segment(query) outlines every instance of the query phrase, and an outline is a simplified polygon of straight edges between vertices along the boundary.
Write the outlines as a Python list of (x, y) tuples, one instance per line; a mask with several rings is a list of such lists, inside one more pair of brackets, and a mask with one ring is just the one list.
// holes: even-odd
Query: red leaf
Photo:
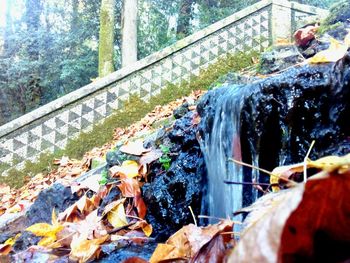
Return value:
[(302, 200), (298, 207), (291, 214), (286, 222), (282, 232), (280, 248), (278, 252), (278, 260), (281, 262), (294, 262), (298, 261), (309, 262), (342, 262), (350, 258), (350, 197), (349, 193), (350, 189), (350, 171), (344, 174), (331, 173), (327, 178), (316, 180), (309, 180), (306, 184)]
[(224, 262), (224, 258), (226, 253), (226, 248), (225, 244), (224, 239), (221, 234), (217, 234), (210, 242), (203, 246), (193, 259), (192, 258), (191, 263), (219, 263)]

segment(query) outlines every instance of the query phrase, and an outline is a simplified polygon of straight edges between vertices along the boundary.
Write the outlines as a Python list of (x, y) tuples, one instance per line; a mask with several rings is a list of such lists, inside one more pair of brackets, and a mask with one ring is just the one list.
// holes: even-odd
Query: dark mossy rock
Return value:
[(66, 187), (59, 183), (55, 183), (50, 187), (41, 191), (38, 197), (34, 203), (29, 209), (26, 213), (25, 218), (26, 216), (26, 225), (29, 226), (38, 223), (42, 222), (51, 223), (52, 216), (52, 212), (55, 208), (56, 213), (62, 212), (71, 205), (76, 202), (79, 198), (75, 195), (72, 194), (70, 187)]
[(171, 162), (170, 168), (166, 171), (160, 164), (156, 162), (151, 166), (150, 183), (146, 183), (143, 187), (143, 196), (148, 207), (147, 220), (154, 227), (154, 237), (160, 240), (165, 240), (184, 225), (194, 222), (192, 216), (188, 207), (191, 206), (195, 214), (199, 214), (201, 210), (201, 206), (205, 171), (204, 161), (196, 136), (196, 127), (193, 126), (192, 121), (194, 116), (194, 112), (188, 112), (186, 115), (176, 121), (172, 130), (166, 134), (172, 146), (170, 150)]
[(332, 25), (341, 22), (350, 22), (349, 20), (350, 18), (350, 2), (347, 0), (342, 0), (333, 5), (330, 9), (330, 13), (326, 20), (326, 22), (328, 25)]
[(263, 74), (268, 74), (283, 70), (300, 62), (304, 60), (299, 51), (297, 47), (293, 45), (289, 45), (287, 46), (277, 46), (272, 48), (272, 50), (265, 52), (261, 55), (260, 62), (260, 67), (259, 72)]

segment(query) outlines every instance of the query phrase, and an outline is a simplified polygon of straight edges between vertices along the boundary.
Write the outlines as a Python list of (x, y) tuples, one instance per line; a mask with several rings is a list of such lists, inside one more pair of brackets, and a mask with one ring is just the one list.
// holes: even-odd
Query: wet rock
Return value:
[(283, 70), (296, 64), (304, 60), (299, 51), (297, 47), (293, 45), (288, 45), (284, 46), (277, 46), (272, 48), (274, 50), (263, 53), (261, 57), (260, 67), (259, 71), (263, 74), (268, 74)]
[(122, 165), (123, 161), (128, 160), (133, 160), (137, 161), (139, 160), (139, 156), (132, 155), (124, 153), (120, 151), (119, 152), (120, 145), (116, 150), (107, 152), (106, 157), (107, 166), (110, 167), (117, 165)]
[(18, 238), (13, 246), (13, 249), (15, 252), (19, 252), (25, 250), (29, 247), (33, 245), (36, 245), (41, 239), (41, 237), (38, 237), (33, 234), (33, 233), (27, 231), (23, 231), (25, 232), (22, 232), (20, 237)]
[(66, 187), (56, 182), (53, 186), (42, 191), (39, 195), (37, 199), (27, 212), (25, 216), (26, 218), (26, 227), (36, 223), (43, 222), (50, 223), (53, 209), (55, 209), (56, 213), (63, 212), (67, 208), (78, 200), (78, 196), (72, 195), (70, 187)]
[(146, 260), (149, 260), (152, 254), (156, 247), (157, 243), (153, 242), (149, 242), (145, 244), (136, 245), (138, 244), (132, 244), (125, 247), (119, 248), (116, 249), (111, 252), (99, 260), (98, 262), (103, 263), (108, 263), (121, 262), (131, 257), (137, 257), (135, 256), (142, 258)]
[[(348, 120), (350, 113), (350, 57), (349, 52), (339, 63), (328, 63), (316, 65), (306, 65), (292, 68), (280, 74), (241, 87), (242, 92), (236, 94), (239, 98), (240, 110), (235, 117), (225, 116), (234, 123), (237, 117), (240, 134), (241, 157), (244, 162), (256, 165), (260, 167), (271, 171), (274, 167), (303, 161), (312, 141), (316, 142), (309, 158), (316, 159), (328, 155), (341, 155), (350, 152), (350, 124)], [(215, 114), (216, 102), (220, 96), (225, 96), (233, 86), (213, 91), (204, 96), (197, 109), (203, 119), (200, 125), (200, 134), (202, 138), (207, 134), (211, 133), (213, 126)], [(252, 201), (252, 187), (242, 187), (246, 190), (242, 194), (246, 205)], [(252, 169), (243, 168), (244, 176), (243, 181), (248, 182), (252, 180)], [(261, 173), (256, 180), (260, 182), (268, 182), (269, 178)], [(224, 131), (228, 141), (234, 137), (229, 131)], [(236, 105), (228, 105), (222, 114), (233, 111), (229, 108)]]
[(350, 4), (348, 0), (343, 0), (339, 2), (330, 9), (330, 14), (326, 20), (327, 23), (331, 25), (335, 24), (339, 22), (349, 22), (350, 16)]
[(182, 117), (187, 113), (189, 112), (188, 105), (189, 107), (188, 103), (185, 103), (173, 111), (173, 115), (175, 119), (178, 119)]
[(200, 214), (202, 197), (203, 181), (205, 172), (204, 167), (204, 162), (196, 136), (196, 128), (192, 125), (192, 120), (194, 116), (194, 112), (188, 112), (185, 116), (175, 122), (173, 129), (167, 135), (171, 144), (171, 149), (169, 155), (171, 158), (171, 163), (170, 168), (166, 171), (158, 161), (151, 165), (151, 181), (143, 186), (143, 196), (148, 207), (147, 220), (154, 227), (154, 237), (160, 240), (165, 240), (173, 233), (186, 224), (193, 222), (193, 220), (188, 206), (191, 206), (195, 214)]

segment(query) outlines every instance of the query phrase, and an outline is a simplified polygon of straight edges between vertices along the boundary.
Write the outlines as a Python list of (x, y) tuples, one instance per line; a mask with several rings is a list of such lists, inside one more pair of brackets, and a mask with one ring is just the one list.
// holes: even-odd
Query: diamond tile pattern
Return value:
[(128, 76), (105, 88), (87, 96), (76, 102), (48, 115), (5, 136), (0, 139), (0, 163), (4, 164), (22, 166), (25, 160), (35, 160), (43, 152), (47, 151), (51, 152), (65, 147), (68, 140), (76, 137), (82, 131), (90, 131), (94, 124), (102, 120), (121, 107), (122, 101), (128, 99), (131, 94), (136, 94), (146, 101), (158, 93), (169, 83), (175, 84), (188, 79), (193, 75), (198, 75), (201, 69), (205, 69), (219, 58), (225, 54), (248, 49), (260, 50), (269, 46), (270, 42), (270, 26), (271, 6), (266, 6), (231, 24), (195, 42), (191, 43), (169, 56), (163, 58), (139, 71), (134, 72)]

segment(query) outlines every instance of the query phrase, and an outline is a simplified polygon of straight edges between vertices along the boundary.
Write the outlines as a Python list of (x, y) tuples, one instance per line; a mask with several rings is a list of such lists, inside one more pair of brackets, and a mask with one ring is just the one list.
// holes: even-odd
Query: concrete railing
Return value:
[(129, 95), (135, 93), (145, 100), (149, 100), (152, 96), (157, 94), (169, 83), (175, 84), (188, 79), (218, 60), (221, 56), (248, 48), (256, 50), (261, 50), (276, 42), (279, 38), (290, 39), (293, 31), (298, 27), (298, 23), (306, 17), (315, 16), (324, 17), (328, 11), (283, 0), (263, 0), (220, 21), (180, 41), (133, 64), (66, 95), (0, 127), (0, 165), (21, 168), (26, 160), (35, 161), (42, 152), (53, 152), (66, 146), (68, 140), (77, 137), (81, 131), (90, 131), (94, 124), (104, 119), (121, 107), (121, 101), (128, 99)]

